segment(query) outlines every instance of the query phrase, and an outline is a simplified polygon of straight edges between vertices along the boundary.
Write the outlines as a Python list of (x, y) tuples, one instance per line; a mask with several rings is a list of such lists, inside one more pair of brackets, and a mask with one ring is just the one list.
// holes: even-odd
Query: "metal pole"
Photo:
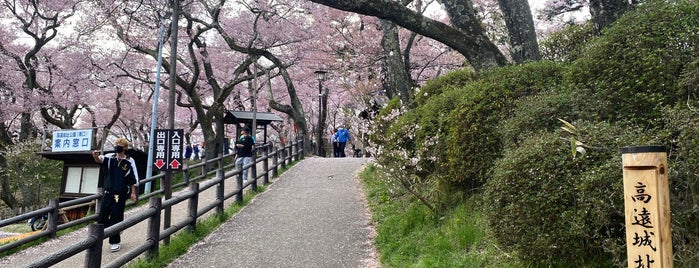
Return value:
[(257, 64), (257, 59), (256, 59), (254, 64), (253, 65), (253, 71), (254, 71), (253, 75), (254, 79), (253, 84), (253, 93), (252, 104), (253, 108), (252, 121), (251, 131), (250, 135), (252, 135), (254, 140), (256, 135), (257, 125), (256, 112), (257, 114), (257, 102), (256, 102), (258, 86)]
[(318, 148), (317, 152), (318, 156), (322, 156), (322, 126), (321, 128), (322, 120), (322, 90), (322, 81), (320, 78), (319, 81), (319, 111), (318, 125), (317, 129), (318, 131), (317, 140), (316, 144)]
[[(165, 25), (165, 19), (162, 19), (160, 31), (157, 62), (156, 77), (153, 103), (152, 107), (151, 124), (150, 134), (149, 139), (148, 158), (146, 175), (146, 179), (152, 177), (153, 154), (155, 129), (157, 124), (157, 116), (159, 96), (160, 82), (160, 76), (162, 61), (162, 48)], [(145, 188), (149, 188), (149, 184), (147, 184)]]

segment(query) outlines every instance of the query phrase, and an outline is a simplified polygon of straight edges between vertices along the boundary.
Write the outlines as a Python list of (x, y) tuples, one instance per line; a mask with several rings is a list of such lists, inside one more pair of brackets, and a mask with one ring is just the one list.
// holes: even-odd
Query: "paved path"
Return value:
[[(369, 160), (365, 158), (327, 158), (309, 157), (297, 164), (273, 181), (269, 188), (257, 197), (246, 207), (204, 240), (193, 247), (186, 255), (172, 263), (170, 267), (378, 267), (373, 246), (373, 231), (371, 227), (360, 182), (356, 178), (356, 172)], [(85, 239), (87, 232), (84, 228), (74, 232), (0, 259), (0, 267), (23, 267), (64, 247)], [(103, 247), (102, 265), (109, 263), (125, 252), (143, 243), (148, 225), (144, 221), (122, 232), (121, 252), (111, 253), (105, 240)], [(85, 256), (81, 253), (54, 266), (72, 268), (83, 267)], [(172, 222), (178, 222), (184, 218), (187, 210), (186, 202), (173, 207)], [(215, 186), (200, 194), (199, 205), (208, 204), (215, 198)], [(128, 210), (125, 217), (138, 213), (142, 208)], [(233, 180), (227, 180), (226, 189), (235, 189)], [(230, 206), (234, 198), (225, 201)]]
[(169, 267), (368, 267), (377, 267), (373, 245), (373, 234), (365, 204), (365, 197), (355, 173), (366, 163), (366, 159), (352, 158), (307, 158), (287, 172), (266, 191), (231, 219), (202, 241), (191, 248), (189, 252), (172, 263)]

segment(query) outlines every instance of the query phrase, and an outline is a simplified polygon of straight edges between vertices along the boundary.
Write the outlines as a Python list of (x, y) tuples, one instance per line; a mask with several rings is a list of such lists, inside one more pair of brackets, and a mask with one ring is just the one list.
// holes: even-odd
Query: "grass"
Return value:
[(364, 183), (367, 197), (373, 220), (377, 227), (377, 234), (375, 243), (381, 255), (380, 259), (382, 267), (527, 267), (528, 265), (517, 260), (511, 253), (505, 252), (494, 246), (494, 241), (488, 234), (484, 215), (479, 208), (479, 197), (475, 196), (455, 208), (441, 217), (435, 216), (431, 211), (410, 195), (403, 194), (401, 189), (382, 177), (378, 170), (370, 165), (360, 175)]

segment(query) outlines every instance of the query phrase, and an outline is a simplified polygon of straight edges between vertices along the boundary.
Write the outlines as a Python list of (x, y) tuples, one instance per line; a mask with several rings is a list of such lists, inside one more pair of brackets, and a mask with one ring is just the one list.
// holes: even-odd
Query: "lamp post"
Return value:
[(322, 70), (318, 70), (314, 72), (318, 81), (319, 96), (319, 107), (318, 124), (317, 143), (318, 149), (317, 147), (317, 152), (318, 156), (323, 156), (323, 126), (325, 114), (322, 109), (323, 105), (322, 80), (325, 80), (327, 72)]

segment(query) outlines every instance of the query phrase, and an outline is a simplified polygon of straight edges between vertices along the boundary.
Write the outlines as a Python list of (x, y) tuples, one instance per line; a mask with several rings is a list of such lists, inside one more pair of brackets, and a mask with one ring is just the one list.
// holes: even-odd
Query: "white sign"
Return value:
[(74, 129), (72, 130), (58, 130), (53, 132), (52, 152), (60, 152), (83, 151), (88, 151), (92, 149), (92, 129)]

